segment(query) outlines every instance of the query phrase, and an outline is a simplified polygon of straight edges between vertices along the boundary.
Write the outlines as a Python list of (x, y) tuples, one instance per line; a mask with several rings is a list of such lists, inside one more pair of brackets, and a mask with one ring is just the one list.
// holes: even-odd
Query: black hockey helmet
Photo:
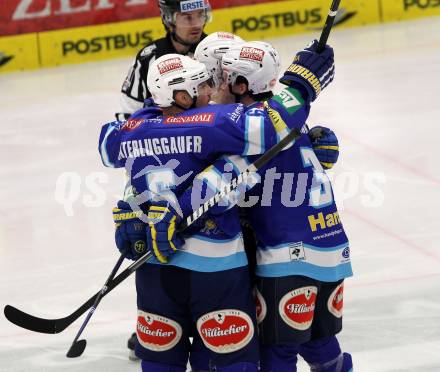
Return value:
[(175, 12), (187, 12), (195, 10), (204, 9), (206, 13), (206, 22), (209, 22), (211, 19), (211, 8), (209, 0), (158, 0), (158, 4), (160, 9), (161, 15), (162, 20), (166, 28), (170, 30), (175, 26)]

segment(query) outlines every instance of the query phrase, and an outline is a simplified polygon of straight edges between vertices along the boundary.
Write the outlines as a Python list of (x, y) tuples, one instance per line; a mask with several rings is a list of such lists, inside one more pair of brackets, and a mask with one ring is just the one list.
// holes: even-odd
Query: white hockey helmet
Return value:
[(149, 69), (147, 77), (147, 85), (150, 92), (156, 105), (160, 107), (170, 107), (174, 102), (174, 91), (178, 91), (182, 90), (187, 92), (193, 99), (197, 97), (198, 93), (198, 87), (201, 83), (206, 82), (212, 83), (211, 77), (204, 64), (187, 56), (176, 54), (166, 54), (153, 62)]
[(234, 45), (244, 43), (244, 40), (238, 36), (228, 32), (214, 32), (209, 35), (200, 42), (197, 47), (194, 54), (194, 58), (203, 63), (207, 68), (213, 79), (216, 86), (218, 86), (222, 78), (221, 59), (230, 48)]
[(281, 66), (280, 57), (276, 49), (266, 42), (256, 41), (252, 41), (237, 45), (232, 46), (222, 58), (222, 69), (226, 74), (227, 84), (235, 84), (238, 76), (246, 77), (249, 91), (253, 94), (269, 92), (275, 87), (280, 72)]

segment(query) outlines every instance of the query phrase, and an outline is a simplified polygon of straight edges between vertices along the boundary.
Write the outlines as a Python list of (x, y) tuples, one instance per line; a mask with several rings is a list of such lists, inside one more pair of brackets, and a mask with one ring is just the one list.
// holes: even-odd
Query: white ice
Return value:
[[(344, 327), (340, 338), (343, 349), (352, 353), (356, 372), (440, 371), (440, 256), (438, 244), (440, 236), (440, 168), (438, 164), (440, 101), (440, 17), (416, 21), (333, 31), (330, 41), (336, 52), (336, 80), (319, 98), (313, 106), (309, 124), (324, 124), (334, 129), (340, 139), (341, 155), (333, 175), (343, 222), (350, 239), (355, 276), (346, 281)], [(113, 224), (110, 211), (122, 190), (123, 182), (120, 171), (104, 169), (96, 149), (101, 124), (111, 120), (119, 104), (119, 90), (131, 59), (109, 61), (4, 75), (0, 75), (0, 157), (1, 161), (0, 198), (0, 307), (11, 304), (38, 316), (58, 318), (69, 314), (101, 287), (118, 256), (113, 241)], [(84, 333), (89, 344), (83, 356), (73, 360), (65, 358), (65, 354), (81, 323), (82, 318), (61, 334), (49, 335), (34, 333), (16, 327), (0, 315), (0, 371), (65, 371), (140, 371), (139, 364), (127, 360), (126, 339), (135, 327), (136, 308), (132, 277), (103, 300)], [(296, 51), (304, 46), (315, 34), (273, 39), (286, 67)], [(301, 361), (298, 370), (307, 371), (307, 366)]]

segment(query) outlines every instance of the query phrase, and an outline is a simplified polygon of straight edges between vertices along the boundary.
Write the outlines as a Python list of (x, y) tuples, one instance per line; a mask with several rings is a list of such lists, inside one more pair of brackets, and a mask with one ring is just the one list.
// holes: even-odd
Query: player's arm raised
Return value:
[(333, 81), (335, 73), (334, 56), (333, 48), (326, 44), (324, 50), (317, 53), (318, 41), (314, 40), (309, 46), (296, 54), (292, 63), (281, 78), (280, 82), (285, 85), (300, 90), (305, 98), (312, 102), (316, 99), (323, 89), (329, 85)]

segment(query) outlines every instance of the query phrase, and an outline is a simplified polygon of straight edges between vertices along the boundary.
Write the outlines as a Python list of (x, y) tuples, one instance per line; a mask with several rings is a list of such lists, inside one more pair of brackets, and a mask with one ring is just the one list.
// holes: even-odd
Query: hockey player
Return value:
[[(147, 86), (147, 76), (151, 63), (161, 56), (171, 53), (176, 53), (184, 55), (192, 55), (198, 43), (206, 36), (203, 32), (206, 23), (210, 21), (211, 17), (211, 8), (208, 0), (158, 0), (162, 21), (166, 31), (166, 36), (154, 41), (141, 49), (137, 54), (135, 59), (122, 85), (120, 101), (121, 112), (116, 113), (116, 119), (122, 121), (128, 119), (130, 115), (144, 106), (144, 101), (151, 96)], [(136, 360), (134, 350), (136, 342), (136, 337), (134, 332), (128, 341), (128, 347), (130, 351), (129, 359)]]
[(158, 58), (166, 54), (173, 53), (185, 55), (192, 55), (198, 43), (206, 36), (203, 32), (206, 23), (210, 21), (211, 17), (211, 8), (208, 0), (158, 0), (161, 16), (166, 32), (166, 36), (151, 43), (140, 50), (137, 55), (133, 64), (130, 68), (122, 87), (121, 92), (121, 112), (116, 113), (116, 119), (121, 121), (127, 119), (133, 113), (143, 107), (145, 99), (152, 97), (147, 86), (147, 76), (151, 63)]
[[(284, 150), (259, 172), (265, 176), (257, 186), (247, 192), (247, 198), (259, 201), (244, 209), (258, 241), (257, 260), (257, 297), (260, 334), (262, 372), (295, 371), (298, 353), (310, 364), (312, 371), (333, 372), (347, 372), (352, 370), (351, 354), (341, 352), (335, 335), (342, 329), (343, 279), (352, 275), (348, 242), (337, 211), (331, 186), (323, 168), (331, 168), (338, 155), (337, 143), (333, 133), (326, 128), (318, 127), (314, 131), (316, 137), (314, 147), (310, 137), (303, 136), (292, 146)], [(278, 54), (269, 44), (258, 42), (251, 42), (231, 47), (222, 60), (225, 82), (220, 89), (223, 102), (240, 102), (248, 105), (248, 110), (263, 110), (263, 101), (272, 98), (271, 84), (278, 76)], [(197, 177), (211, 187), (213, 175), (223, 172), (231, 158), (227, 157), (221, 159)], [(299, 77), (288, 72), (306, 61), (310, 49), (316, 47), (315, 42), (311, 47), (298, 54), (293, 66), (283, 75), (282, 82), (295, 81)], [(302, 101), (302, 97), (282, 92), (273, 99), (280, 100), (294, 112)], [(251, 60), (242, 58), (244, 51), (259, 50), (263, 58)], [(296, 196), (292, 190), (293, 176), (305, 176), (302, 183), (297, 181)], [(303, 85), (307, 88), (307, 96), (316, 95), (311, 86)], [(181, 198), (181, 205), (187, 203), (189, 190)], [(306, 194), (297, 195), (301, 186)], [(313, 147), (320, 157), (319, 162), (312, 148)], [(248, 162), (256, 160), (251, 155)], [(218, 189), (214, 187), (211, 191), (215, 193)]]
[[(142, 366), (145, 371), (171, 370), (185, 371), (189, 348), (188, 335), (196, 329), (191, 350), (191, 365), (197, 365), (197, 355), (199, 351), (209, 354), (212, 367), (220, 371), (256, 371), (258, 359), (253, 323), (254, 313), (249, 281), (237, 215), (234, 208), (220, 216), (208, 215), (189, 231), (192, 235), (180, 249), (181, 242), (175, 237), (175, 226), (179, 219), (173, 211), (173, 202), (191, 182), (195, 172), (199, 172), (222, 153), (247, 155), (262, 152), (277, 141), (277, 137), (286, 127), (280, 126), (274, 127), (266, 111), (243, 112), (243, 105), (214, 106), (192, 109), (210, 98), (210, 91), (206, 84), (206, 70), (200, 69), (200, 63), (179, 55), (167, 55), (155, 61), (149, 74), (149, 87), (155, 101), (163, 110), (155, 107), (142, 110), (125, 123), (110, 123), (103, 127), (100, 139), (100, 152), (105, 165), (117, 167), (125, 166), (130, 168), (132, 184), (143, 201), (148, 201), (150, 217), (162, 216), (161, 220), (147, 228), (147, 237), (157, 259), (153, 264), (145, 265), (137, 271), (138, 309), (138, 336), (140, 343), (136, 354), (143, 359)], [(141, 214), (119, 208), (114, 212), (117, 228), (126, 239), (117, 245), (125, 253), (139, 254), (143, 247), (138, 238), (144, 234), (136, 228)], [(292, 115), (288, 114), (290, 123), (304, 122), (308, 112), (308, 105), (304, 104)], [(274, 111), (286, 111), (282, 104), (272, 101)], [(317, 69), (334, 57), (329, 53), (327, 61), (314, 61)], [(168, 204), (156, 199), (157, 195), (168, 200)], [(161, 265), (170, 255), (169, 265)]]

